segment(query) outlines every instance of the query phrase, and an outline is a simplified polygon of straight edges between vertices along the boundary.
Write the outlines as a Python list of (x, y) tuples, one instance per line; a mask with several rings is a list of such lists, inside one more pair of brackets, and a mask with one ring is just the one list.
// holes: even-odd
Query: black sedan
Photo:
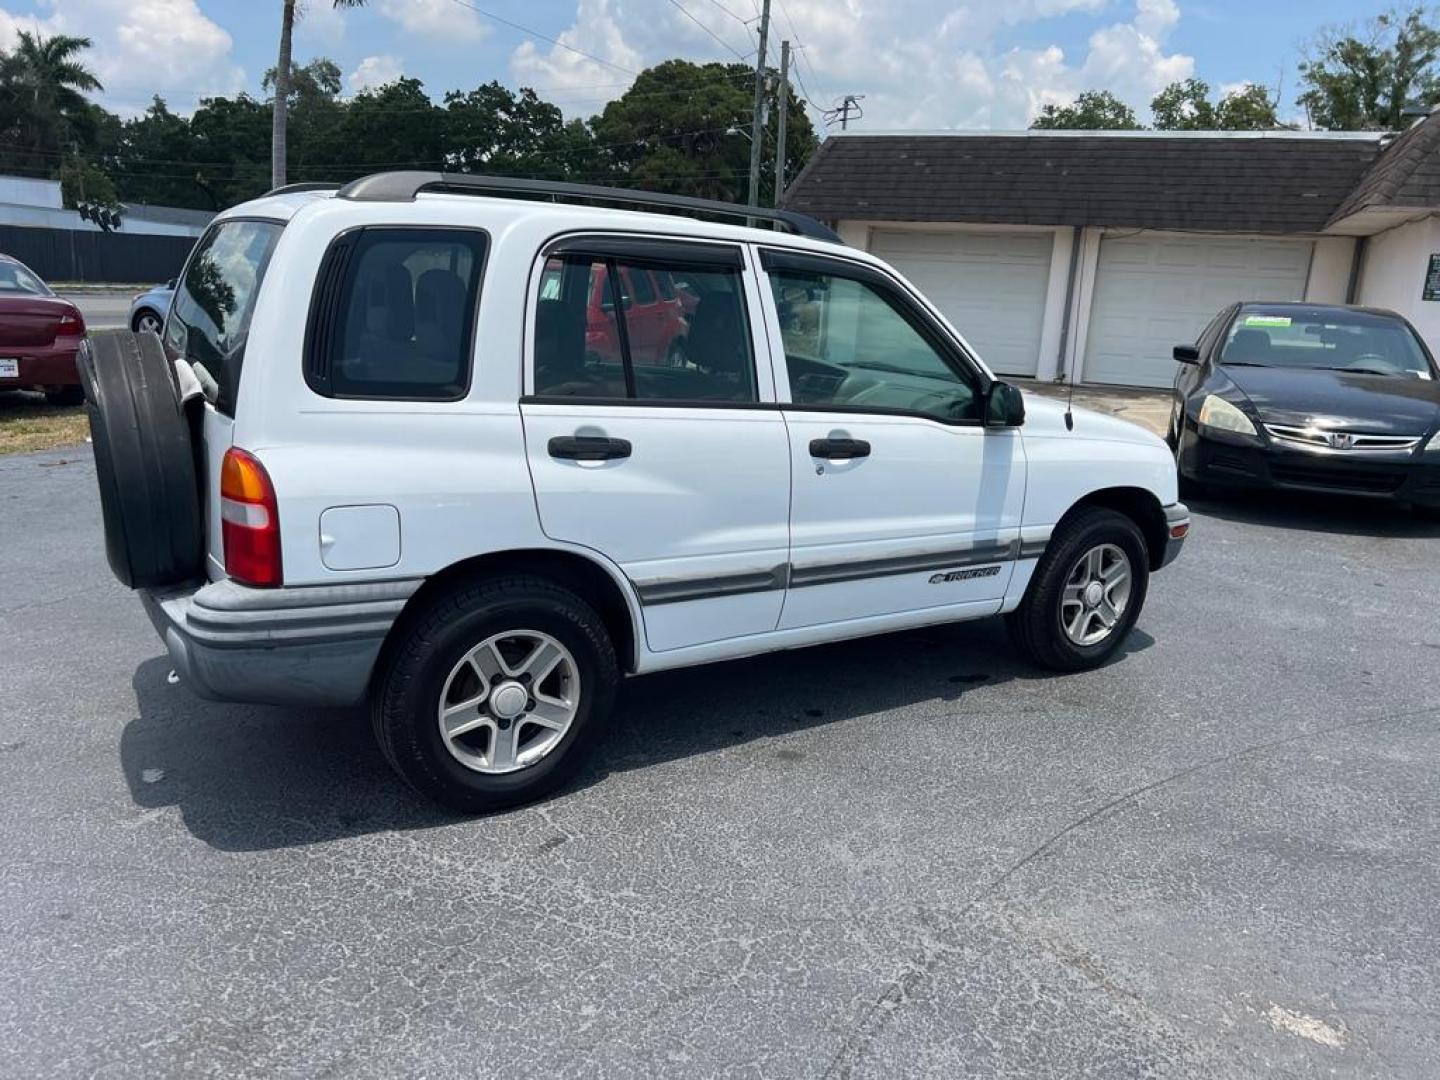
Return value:
[(1169, 435), (1183, 482), (1198, 487), (1287, 488), (1383, 497), (1410, 503), (1431, 514), (1440, 509), (1440, 368), (1412, 326), (1398, 314), (1378, 309), (1298, 303), (1240, 303), (1221, 311), (1193, 345), (1176, 346), (1173, 357), (1179, 361)]

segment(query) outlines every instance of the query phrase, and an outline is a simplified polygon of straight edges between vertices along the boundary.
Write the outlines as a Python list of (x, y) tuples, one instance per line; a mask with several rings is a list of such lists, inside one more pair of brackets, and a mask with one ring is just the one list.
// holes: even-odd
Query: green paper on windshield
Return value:
[(1290, 327), (1292, 322), (1291, 318), (1287, 316), (1269, 315), (1249, 315), (1245, 318), (1244, 325), (1248, 327)]

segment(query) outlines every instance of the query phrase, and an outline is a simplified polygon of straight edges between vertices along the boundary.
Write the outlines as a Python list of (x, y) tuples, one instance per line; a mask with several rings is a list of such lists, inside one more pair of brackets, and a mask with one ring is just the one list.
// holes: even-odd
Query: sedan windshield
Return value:
[(1395, 317), (1360, 311), (1278, 309), (1272, 310), (1242, 309), (1231, 326), (1219, 359), (1223, 364), (1348, 371), (1361, 374), (1430, 379), (1434, 373), (1425, 351), (1409, 326)]
[(24, 266), (18, 263), (9, 261), (0, 261), (0, 295), (26, 294), (42, 296), (54, 295), (45, 284)]

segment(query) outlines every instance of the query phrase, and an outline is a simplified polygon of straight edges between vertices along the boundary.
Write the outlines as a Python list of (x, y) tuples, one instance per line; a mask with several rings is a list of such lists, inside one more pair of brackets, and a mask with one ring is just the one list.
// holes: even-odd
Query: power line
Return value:
[(708, 0), (712, 5), (738, 22), (748, 30), (748, 21), (737, 14), (718, 0)]
[(530, 37), (537, 38), (574, 54), (631, 76), (637, 76), (637, 72), (570, 45), (560, 40), (493, 13), (465, 0), (450, 0), (454, 3), (471, 10), (493, 21), (508, 27)]
[(688, 19), (704, 31), (708, 35), (743, 62), (747, 59), (746, 55), (742, 54), (707, 26), (677, 0), (668, 0), (668, 2), (683, 14)]

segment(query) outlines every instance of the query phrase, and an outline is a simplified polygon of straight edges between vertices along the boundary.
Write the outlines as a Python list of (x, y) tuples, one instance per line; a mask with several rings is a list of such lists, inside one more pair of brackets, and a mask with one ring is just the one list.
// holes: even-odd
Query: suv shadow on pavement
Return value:
[[(182, 687), (167, 684), (168, 660), (161, 656), (141, 664), (132, 680), (139, 712), (120, 736), (120, 762), (135, 804), (147, 808), (177, 806), (191, 835), (220, 851), (255, 851), (307, 845), (375, 832), (420, 829), (479, 820), (449, 813), (410, 791), (385, 765), (363, 710), (305, 710), (201, 702)], [(782, 746), (789, 733), (862, 718), (873, 724), (903, 724), (904, 716), (880, 715), (927, 705), (964, 721), (963, 697), (972, 687), (1056, 677), (1025, 663), (1010, 645), (999, 619), (989, 619), (832, 644), (646, 676), (623, 683), (613, 722), (589, 768), (550, 801), (564, 800), (616, 773), (772, 738), (779, 756), (798, 761), (800, 753)], [(1111, 663), (1152, 646), (1153, 639), (1137, 627)], [(957, 761), (963, 762), (963, 743), (957, 743)]]
[(1190, 494), (1183, 496), (1192, 512), (1232, 522), (1289, 530), (1347, 535), (1408, 539), (1440, 538), (1440, 519), (1426, 519), (1394, 503), (1337, 494), (1331, 495), (1282, 491)]

